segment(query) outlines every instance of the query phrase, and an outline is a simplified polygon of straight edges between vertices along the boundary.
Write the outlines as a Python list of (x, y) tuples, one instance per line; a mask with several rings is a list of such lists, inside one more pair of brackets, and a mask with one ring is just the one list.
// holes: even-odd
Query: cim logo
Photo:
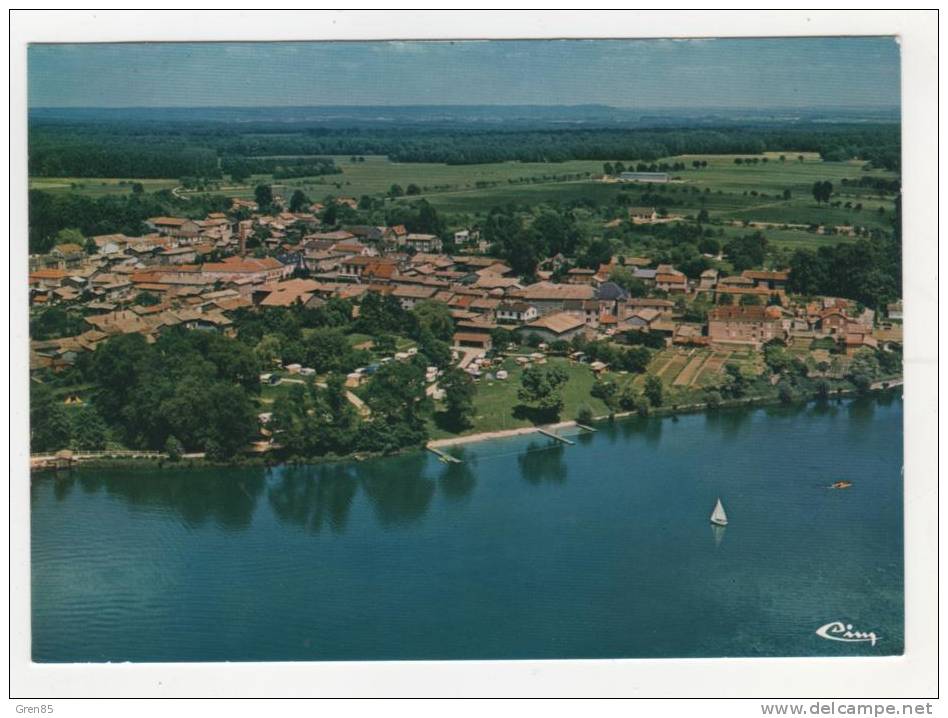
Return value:
[(852, 624), (845, 623), (837, 621), (826, 624), (817, 629), (815, 633), (822, 638), (829, 640), (844, 642), (869, 642), (873, 646), (881, 639), (873, 632), (854, 631)]

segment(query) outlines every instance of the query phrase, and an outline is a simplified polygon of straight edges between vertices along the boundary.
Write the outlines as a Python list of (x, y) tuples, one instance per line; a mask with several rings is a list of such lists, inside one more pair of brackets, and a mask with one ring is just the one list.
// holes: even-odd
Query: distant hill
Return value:
[(112, 123), (150, 124), (160, 123), (260, 125), (291, 124), (332, 128), (413, 126), (438, 128), (457, 127), (488, 129), (567, 129), (571, 127), (593, 128), (704, 127), (751, 124), (899, 122), (900, 108), (774, 108), (762, 109), (708, 108), (692, 109), (649, 107), (625, 108), (589, 104), (565, 106), (517, 105), (454, 105), (262, 107), (54, 108), (33, 108), (28, 111), (31, 124), (67, 124)]

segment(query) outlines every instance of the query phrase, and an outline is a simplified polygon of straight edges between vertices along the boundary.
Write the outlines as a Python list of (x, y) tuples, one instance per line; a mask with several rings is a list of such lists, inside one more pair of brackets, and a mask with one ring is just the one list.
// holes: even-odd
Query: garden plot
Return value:
[(679, 374), (672, 383), (675, 386), (691, 386), (697, 378), (704, 364), (709, 358), (710, 354), (705, 352), (700, 352), (693, 356), (682, 371)]

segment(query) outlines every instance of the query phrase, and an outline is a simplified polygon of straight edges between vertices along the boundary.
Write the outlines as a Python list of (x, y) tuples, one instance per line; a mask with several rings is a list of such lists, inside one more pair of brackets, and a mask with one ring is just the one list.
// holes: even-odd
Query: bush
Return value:
[(589, 406), (583, 405), (579, 410), (577, 416), (577, 422), (584, 424), (588, 424), (592, 422), (594, 418), (592, 410)]
[(628, 385), (620, 392), (618, 399), (618, 403), (621, 409), (625, 411), (629, 411), (635, 408), (638, 396), (634, 391), (630, 385)]
[(715, 390), (706, 391), (705, 398), (706, 405), (710, 409), (715, 409), (721, 406), (722, 400), (721, 393)]
[(796, 394), (791, 386), (787, 382), (782, 382), (778, 388), (778, 397), (781, 403), (786, 404), (794, 403), (797, 399)]
[(229, 458), (221, 445), (216, 440), (208, 438), (206, 441), (204, 446), (206, 459), (212, 461), (222, 461)]
[(182, 456), (184, 447), (178, 439), (173, 435), (169, 435), (165, 443), (165, 453), (167, 454), (170, 461), (179, 461)]
[(650, 412), (650, 405), (648, 400), (643, 396), (639, 396), (635, 402), (635, 410), (640, 417), (645, 417), (649, 416)]
[(664, 388), (660, 379), (655, 376), (649, 376), (645, 382), (644, 394), (648, 401), (652, 406), (659, 407), (662, 405), (664, 397)]

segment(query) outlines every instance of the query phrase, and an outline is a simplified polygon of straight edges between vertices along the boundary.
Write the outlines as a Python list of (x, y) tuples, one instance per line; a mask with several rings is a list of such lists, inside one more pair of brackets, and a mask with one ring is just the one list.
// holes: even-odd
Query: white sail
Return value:
[(710, 518), (711, 523), (723, 526), (728, 523), (726, 514), (723, 506), (719, 498), (718, 499)]

